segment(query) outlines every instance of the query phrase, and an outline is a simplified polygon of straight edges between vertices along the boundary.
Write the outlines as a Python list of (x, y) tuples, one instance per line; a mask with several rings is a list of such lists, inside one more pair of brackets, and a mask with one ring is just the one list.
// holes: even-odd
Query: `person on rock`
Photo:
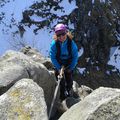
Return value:
[(72, 92), (73, 79), (72, 76), (73, 71), (77, 63), (78, 59), (78, 49), (76, 44), (73, 40), (73, 38), (72, 34), (68, 31), (67, 26), (61, 23), (60, 23), (56, 25), (54, 29), (55, 35), (54, 33), (52, 44), (51, 42), (50, 51), (50, 57), (53, 64), (55, 68), (55, 73), (56, 77), (58, 76), (63, 65), (65, 68), (64, 72), (65, 78), (65, 80), (61, 80), (60, 83), (60, 99), (63, 100), (68, 96), (71, 96)]

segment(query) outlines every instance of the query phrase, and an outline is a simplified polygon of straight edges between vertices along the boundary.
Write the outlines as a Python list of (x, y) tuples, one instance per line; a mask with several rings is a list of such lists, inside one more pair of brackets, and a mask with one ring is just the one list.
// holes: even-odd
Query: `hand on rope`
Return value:
[(60, 79), (63, 78), (65, 67), (63, 65), (59, 72), (58, 78)]

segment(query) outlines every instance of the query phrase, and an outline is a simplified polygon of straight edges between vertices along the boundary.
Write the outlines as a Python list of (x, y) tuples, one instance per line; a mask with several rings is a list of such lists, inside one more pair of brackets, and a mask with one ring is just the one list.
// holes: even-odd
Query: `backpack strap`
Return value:
[[(72, 40), (67, 36), (68, 41), (67, 42), (67, 47), (70, 58), (69, 58), (71, 62), (72, 56)], [(60, 57), (61, 51), (60, 44), (58, 40), (56, 42), (57, 53), (56, 54), (56, 58), (61, 65), (61, 63)]]
[(59, 63), (60, 63), (60, 57), (61, 51), (60, 44), (57, 39), (56, 43), (56, 47), (57, 49), (56, 58)]
[(69, 54), (71, 60), (72, 57), (72, 40), (68, 37), (67, 36), (68, 41), (67, 43), (67, 47)]

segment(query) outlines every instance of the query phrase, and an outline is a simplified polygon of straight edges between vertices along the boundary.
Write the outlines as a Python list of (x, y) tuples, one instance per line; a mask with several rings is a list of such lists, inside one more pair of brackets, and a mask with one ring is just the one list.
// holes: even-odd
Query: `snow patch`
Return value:
[(94, 4), (95, 0), (92, 0), (92, 4)]
[(90, 58), (86, 58), (86, 62), (89, 62)]
[(86, 69), (87, 68), (78, 68), (80, 67), (77, 68), (80, 74), (84, 74), (84, 73)]
[(111, 47), (110, 50), (110, 58), (112, 56), (117, 48), (118, 47)]
[(100, 0), (101, 3), (105, 3), (105, 0)]
[(110, 75), (110, 71), (107, 70), (106, 73), (108, 75)]
[(120, 71), (120, 47), (117, 47), (115, 51), (112, 56), (111, 56), (109, 61), (108, 62), (109, 65), (112, 65)]
[(84, 50), (82, 46), (80, 50), (79, 48), (78, 55), (78, 57), (82, 56), (82, 55), (84, 52)]
[(91, 11), (89, 11), (88, 14), (88, 16), (91, 16)]

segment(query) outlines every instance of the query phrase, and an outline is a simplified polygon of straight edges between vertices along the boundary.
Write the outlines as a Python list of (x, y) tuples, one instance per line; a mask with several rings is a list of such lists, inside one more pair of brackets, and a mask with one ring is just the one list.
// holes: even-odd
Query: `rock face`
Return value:
[(81, 100), (82, 100), (88, 95), (93, 92), (93, 89), (90, 88), (86, 86), (82, 85), (80, 85), (82, 86), (78, 88), (78, 93)]
[(68, 110), (75, 104), (81, 101), (82, 99), (83, 101), (85, 97), (90, 94), (93, 90), (90, 88), (86, 86), (81, 85), (80, 87), (77, 83), (78, 82), (73, 81), (73, 87), (72, 85), (73, 89), (73, 92), (71, 96), (66, 98), (66, 99), (62, 101), (58, 101), (57, 104), (57, 110), (54, 116), (53, 115), (51, 120), (58, 120), (58, 119), (62, 114)]
[(120, 89), (106, 88), (100, 87), (89, 95), (82, 101), (73, 106), (66, 112), (61, 116), (59, 120), (119, 120), (120, 118)]
[(55, 76), (51, 75), (51, 74), (43, 64), (33, 61), (30, 57), (20, 52), (10, 51), (8, 51), (7, 53), (0, 58), (0, 91), (1, 95), (3, 93), (11, 87), (14, 83), (23, 78), (29, 78), (34, 80), (39, 86), (43, 88), (48, 109), (49, 111), (49, 107), (50, 107), (53, 95), (56, 83), (55, 82)]
[(0, 94), (4, 93), (7, 89), (11, 87), (15, 82), (23, 78), (29, 78), (29, 76), (25, 68), (19, 65), (11, 64), (7, 65), (9, 64), (4, 64), (4, 65), (1, 69), (1, 63), (0, 65)]
[(53, 68), (53, 64), (52, 64), (50, 59), (48, 58), (43, 57), (39, 52), (38, 50), (34, 49), (29, 46), (27, 46), (23, 48), (22, 47), (21, 52), (22, 52), (26, 55), (30, 57), (30, 58), (36, 62), (43, 63), (41, 64), (45, 65), (47, 69), (52, 69)]
[(47, 113), (47, 107), (45, 102), (44, 95), (42, 88), (39, 87), (33, 80), (29, 79), (21, 79), (4, 94), (0, 96), (0, 120), (41, 120), (48, 120)]

